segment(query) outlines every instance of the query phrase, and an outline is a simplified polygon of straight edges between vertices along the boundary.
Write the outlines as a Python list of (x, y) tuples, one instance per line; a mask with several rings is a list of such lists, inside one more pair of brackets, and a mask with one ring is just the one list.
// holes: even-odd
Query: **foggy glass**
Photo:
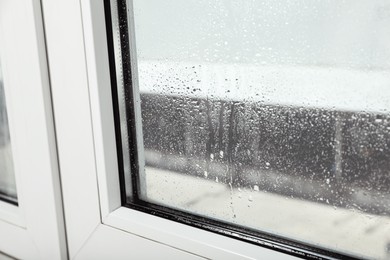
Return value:
[(297, 0), (293, 1), (199, 0), (133, 0), (139, 88), (140, 92), (145, 170), (140, 173), (141, 194), (143, 200), (304, 242), (313, 245), (357, 256), (384, 259), (390, 255), (390, 35), (390, 2), (386, 0)]
[(17, 198), (16, 189), (15, 178), (14, 174), (12, 153), (11, 148), (9, 128), (7, 113), (5, 96), (3, 83), (2, 70), (0, 63), (0, 199), (6, 199), (11, 201), (16, 202)]

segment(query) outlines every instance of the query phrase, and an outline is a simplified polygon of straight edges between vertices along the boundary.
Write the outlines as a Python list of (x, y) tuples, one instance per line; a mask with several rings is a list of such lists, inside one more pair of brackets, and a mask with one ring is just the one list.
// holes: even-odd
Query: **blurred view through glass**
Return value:
[(202, 0), (133, 0), (139, 88), (140, 89), (145, 163), (145, 171), (140, 173), (143, 200), (267, 232), (321, 247), (357, 256), (385, 259), (390, 255), (390, 2), (386, 0), (296, 0), (292, 1)]
[(5, 96), (3, 83), (2, 70), (0, 63), (0, 199), (6, 199), (11, 201), (16, 202), (17, 198), (14, 172), (13, 165), (12, 153), (11, 149), (9, 128), (8, 121)]

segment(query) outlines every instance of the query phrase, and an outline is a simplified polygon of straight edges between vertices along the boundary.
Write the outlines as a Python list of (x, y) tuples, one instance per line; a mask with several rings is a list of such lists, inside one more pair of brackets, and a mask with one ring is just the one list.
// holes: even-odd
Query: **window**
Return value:
[(56, 148), (47, 61), (42, 12), (41, 11), (41, 1), (0, 1), (0, 259), (28, 259), (67, 259), (66, 241)]
[[(42, 252), (55, 247), (59, 257), (74, 259), (116, 258), (131, 259), (293, 259), (297, 257), (316, 258), (386, 258), (388, 254), (389, 231), (388, 162), (389, 48), (387, 3), (383, 1), (238, 1), (195, 1), (107, 0), (57, 1), (31, 1), (30, 12), (21, 12), (14, 16), (18, 26), (37, 31), (39, 36), (25, 41), (20, 34), (8, 34), (19, 39), (16, 43), (28, 43), (8, 54), (8, 65), (23, 66), (30, 77), (17, 77), (19, 71), (8, 69), (5, 79), (15, 78), (13, 86), (24, 85), (23, 89), (11, 87), (6, 81), (7, 107), (11, 129), (22, 129), (16, 137), (11, 134), (14, 161), (19, 206), (14, 208), (27, 212), (25, 225), (20, 224), (23, 236), (39, 235), (30, 240)], [(40, 109), (36, 115), (14, 103), (18, 99)], [(12, 62), (15, 54), (30, 57), (36, 50), (41, 53), (22, 63)], [(50, 217), (43, 222), (38, 209), (45, 211), (51, 205)], [(11, 243), (12, 250), (0, 250), (25, 259)], [(66, 233), (62, 232), (61, 201), (63, 201)], [(41, 128), (12, 127), (17, 119), (21, 127), (24, 123)], [(39, 26), (40, 3), (44, 14), (44, 26)], [(0, 221), (0, 231), (16, 226)], [(39, 182), (43, 190), (37, 190), (28, 185)], [(61, 180), (61, 190), (56, 173), (57, 159)], [(10, 239), (0, 236), (0, 247)], [(47, 231), (46, 240), (35, 231)], [(41, 154), (42, 163), (30, 158)], [(34, 153), (39, 144), (43, 145), (41, 153)], [(33, 9), (39, 16), (27, 16)]]
[(17, 199), (15, 179), (13, 165), (13, 161), (11, 149), (10, 135), (9, 130), (5, 95), (4, 91), (2, 75), (1, 70), (1, 63), (0, 66), (0, 199), (16, 203)]
[(122, 185), (122, 202), (126, 206), (259, 244), (282, 244), (279, 249), (297, 255), (316, 256), (383, 258), (389, 255), (390, 213), (390, 118), (389, 114), (390, 96), (390, 38), (387, 32), (390, 26), (389, 4), (385, 1), (297, 1), (286, 3), (282, 1), (147, 1), (111, 1), (112, 32), (108, 29), (113, 84), (118, 86), (113, 92), (117, 129), (117, 139)]

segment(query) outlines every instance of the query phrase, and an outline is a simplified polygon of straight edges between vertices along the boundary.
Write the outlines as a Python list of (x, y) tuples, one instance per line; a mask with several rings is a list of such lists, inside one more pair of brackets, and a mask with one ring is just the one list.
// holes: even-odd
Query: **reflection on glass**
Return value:
[(17, 200), (16, 188), (14, 172), (13, 165), (13, 161), (11, 149), (10, 137), (8, 121), (5, 96), (3, 84), (3, 80), (1, 72), (1, 63), (0, 65), (0, 199), (5, 199), (8, 201), (16, 202)]
[(390, 256), (390, 36), (390, 4), (388, 0), (305, 1), (258, 1), (230, 0), (224, 1), (134, 0), (135, 33), (145, 155), (145, 171), (140, 173), (143, 200), (271, 233), (348, 254), (372, 258), (385, 258)]

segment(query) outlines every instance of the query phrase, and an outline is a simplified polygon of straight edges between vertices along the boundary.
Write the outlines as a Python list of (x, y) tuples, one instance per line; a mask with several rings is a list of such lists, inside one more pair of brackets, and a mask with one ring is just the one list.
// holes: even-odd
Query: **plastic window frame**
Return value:
[(0, 41), (2, 70), (8, 117), (17, 193), (17, 203), (11, 203), (0, 199), (0, 251), (14, 257), (22, 259), (55, 258), (67, 258), (67, 253), (60, 183), (56, 150), (56, 145), (50, 89), (50, 84), (46, 56), (45, 36), (40, 1), (34, 0), (26, 1), (0, 1)]
[[(42, 0), (44, 14), (55, 121), (57, 132), (57, 144), (61, 175), (69, 253), (70, 258), (108, 257), (113, 255), (127, 257), (140, 257), (159, 249), (163, 249), (159, 255), (172, 258), (177, 257), (223, 259), (294, 259), (294, 256), (212, 232), (150, 214), (123, 206), (121, 194), (115, 124), (111, 86), (111, 76), (108, 50), (104, 0), (78, 0), (60, 1)], [(127, 10), (131, 1), (125, 1)], [(322, 258), (314, 254), (312, 258)], [(306, 257), (301, 253), (296, 256)]]
[[(91, 85), (96, 84), (100, 81), (105, 81), (105, 85), (118, 83), (123, 77), (120, 71), (115, 73), (111, 70), (111, 75), (106, 75), (103, 80), (103, 74), (96, 75), (94, 71), (88, 70), (89, 77), (92, 121), (94, 131), (95, 151), (102, 220), (103, 224), (155, 240), (161, 241), (175, 247), (204, 256), (209, 257), (210, 255), (191, 250), (186, 246), (177, 246), (173, 239), (161, 238), (166, 231), (159, 228), (163, 233), (158, 234), (154, 232), (156, 226), (172, 226), (173, 231), (185, 227), (194, 232), (193, 226), (197, 227), (198, 232), (211, 237), (217, 235), (209, 232), (210, 231), (227, 236), (225, 238), (234, 243), (230, 238), (239, 238), (235, 241), (260, 249), (268, 248), (294, 256), (309, 258), (339, 258), (345, 256), (337, 253), (305, 245), (301, 243), (263, 234), (249, 234), (220, 223), (212, 221), (200, 221), (190, 217), (185, 218), (186, 214), (175, 217), (176, 211), (167, 214), (168, 210), (161, 211), (161, 207), (154, 207), (149, 204), (140, 204), (139, 202), (127, 204), (130, 208), (123, 207), (126, 196), (120, 188), (124, 181), (127, 185), (132, 181), (124, 179), (122, 183), (119, 176), (113, 174), (113, 172), (126, 172), (118, 164), (114, 165), (113, 162), (119, 162), (121, 166), (121, 161), (117, 148), (111, 144), (123, 145), (123, 140), (117, 140), (119, 128), (125, 129), (122, 124), (117, 122), (117, 129), (112, 129), (113, 122), (124, 116), (120, 115), (115, 118), (113, 108), (118, 101), (104, 100), (109, 96), (115, 95), (118, 90), (111, 91), (104, 87), (97, 89), (91, 88)], [(130, 0), (120, 0), (122, 10), (126, 10), (128, 28), (132, 28), (132, 5)], [(133, 83), (137, 94), (137, 85), (136, 62), (131, 58), (128, 62), (133, 72), (125, 84)], [(129, 37), (130, 46), (126, 53), (121, 53), (121, 56), (131, 57), (134, 52), (134, 35), (129, 36), (123, 31), (119, 31), (121, 37)], [(132, 142), (131, 150), (135, 145), (142, 146), (142, 134), (138, 132)], [(86, 38), (86, 46), (89, 38), (95, 37), (95, 41), (102, 42), (104, 33), (92, 35)], [(136, 124), (140, 122), (139, 108), (136, 108), (134, 115)], [(97, 54), (87, 52), (94, 49), (86, 47), (87, 53), (87, 61)], [(118, 55), (118, 51), (109, 46), (105, 46), (106, 50)], [(112, 60), (105, 60), (106, 70), (111, 65), (112, 70)], [(136, 158), (130, 164), (138, 163), (142, 166)], [(170, 220), (176, 220), (182, 219), (181, 224)], [(134, 103), (139, 107), (139, 103), (137, 99)], [(105, 40), (107, 43), (107, 33), (111, 30), (107, 30)], [(245, 255), (241, 250), (237, 250), (241, 254)], [(198, 242), (203, 240), (201, 235)], [(142, 151), (138, 155), (142, 158)], [(151, 233), (144, 233), (148, 229)], [(98, 67), (103, 64), (94, 64)], [(151, 213), (160, 217), (151, 216)], [(84, 33), (89, 31), (84, 28)], [(106, 7), (109, 1), (105, 1)], [(137, 166), (131, 170), (137, 170)], [(143, 219), (141, 222), (135, 219)], [(122, 29), (126, 27), (121, 24)], [(88, 25), (93, 27), (93, 23)], [(92, 40), (89, 44), (93, 45)], [(93, 79), (91, 83), (91, 74)]]

